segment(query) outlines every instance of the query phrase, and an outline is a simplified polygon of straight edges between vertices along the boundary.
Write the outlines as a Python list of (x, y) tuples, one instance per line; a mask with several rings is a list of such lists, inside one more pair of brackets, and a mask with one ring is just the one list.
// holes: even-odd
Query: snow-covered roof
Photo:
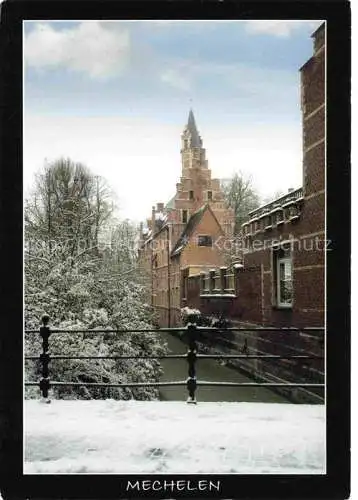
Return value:
[(163, 221), (163, 222), (167, 220), (167, 214), (162, 212), (161, 210), (160, 212), (156, 212), (155, 215), (155, 220)]
[(175, 199), (176, 195), (174, 195), (168, 202), (165, 207), (166, 209), (171, 210), (175, 208)]

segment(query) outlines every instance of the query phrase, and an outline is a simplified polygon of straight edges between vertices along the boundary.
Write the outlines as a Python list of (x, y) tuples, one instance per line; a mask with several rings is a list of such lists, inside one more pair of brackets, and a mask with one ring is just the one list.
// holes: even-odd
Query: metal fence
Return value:
[[(322, 360), (324, 356), (308, 355), (276, 355), (266, 354), (260, 355), (247, 353), (243, 354), (198, 354), (197, 338), (199, 331), (205, 332), (240, 331), (270, 332), (295, 331), (304, 332), (321, 331), (325, 329), (320, 327), (303, 328), (281, 327), (282, 328), (269, 327), (227, 328), (197, 327), (195, 323), (188, 323), (187, 327), (177, 328), (145, 329), (87, 330), (71, 330), (51, 329), (48, 325), (50, 318), (46, 314), (42, 318), (42, 326), (37, 330), (25, 330), (25, 333), (39, 334), (42, 340), (42, 352), (37, 356), (24, 355), (26, 360), (39, 360), (41, 364), (41, 379), (37, 381), (26, 381), (24, 386), (38, 386), (43, 398), (47, 399), (50, 387), (66, 386), (71, 387), (91, 387), (96, 388), (105, 387), (109, 388), (128, 387), (151, 387), (174, 386), (186, 386), (188, 391), (187, 403), (196, 403), (196, 390), (198, 386), (258, 387), (275, 388), (283, 387), (292, 388), (324, 388), (324, 383), (294, 383), (290, 382), (284, 383), (258, 382), (233, 382), (197, 381), (196, 365), (197, 359), (259, 359), (268, 360), (293, 359), (300, 361), (315, 359)], [(116, 360), (143, 359), (165, 359), (167, 358), (187, 360), (188, 366), (188, 376), (186, 380), (162, 382), (129, 382), (117, 384), (107, 383), (54, 381), (50, 380), (49, 366), (50, 360), (83, 359), (91, 360), (110, 359)], [(50, 355), (49, 350), (49, 339), (52, 334), (73, 333), (80, 333), (88, 335), (132, 333), (145, 333), (147, 332), (186, 332), (188, 341), (188, 349), (187, 354), (169, 354), (158, 356), (143, 355), (129, 356), (124, 355), (100, 356), (94, 356), (78, 355), (74, 356), (58, 355)]]

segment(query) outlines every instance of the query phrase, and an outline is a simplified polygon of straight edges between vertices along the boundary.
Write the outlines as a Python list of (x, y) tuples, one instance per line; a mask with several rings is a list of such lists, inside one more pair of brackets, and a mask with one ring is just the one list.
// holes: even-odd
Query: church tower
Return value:
[(208, 163), (206, 159), (206, 154), (205, 150), (202, 146), (203, 143), (198, 131), (192, 109), (190, 109), (188, 120), (181, 137), (181, 141), (182, 173), (180, 186), (186, 190), (184, 197), (190, 202), (188, 209), (192, 212), (196, 210), (206, 203), (212, 201), (212, 190), (210, 182), (210, 172), (208, 169)]
[(185, 224), (191, 215), (204, 205), (209, 204), (222, 227), (226, 235), (231, 234), (233, 225), (233, 215), (230, 210), (226, 209), (224, 198), (220, 185), (219, 179), (212, 179), (211, 174), (206, 157), (206, 151), (203, 147), (203, 142), (198, 130), (192, 108), (190, 109), (188, 119), (181, 136), (181, 148), (182, 170), (180, 181), (177, 185), (177, 192), (173, 201), (173, 207), (180, 210), (175, 216), (178, 223)]
[(183, 169), (192, 168), (201, 164), (207, 168), (207, 163), (205, 159), (205, 150), (202, 146), (202, 140), (198, 132), (193, 112), (190, 108), (188, 120), (181, 137), (182, 143), (182, 147), (181, 151), (182, 157), (182, 165)]
[[(152, 215), (152, 220), (154, 221), (158, 214), (165, 213), (166, 220), (170, 223), (171, 241), (175, 242), (180, 236), (190, 219), (190, 217), (206, 204), (210, 205), (210, 207), (222, 228), (226, 236), (232, 235), (234, 223), (234, 216), (232, 210), (227, 209), (221, 188), (219, 179), (212, 179), (211, 174), (206, 157), (206, 151), (203, 147), (203, 142), (198, 130), (192, 108), (190, 109), (187, 122), (181, 136), (181, 173), (180, 180), (176, 185), (176, 192), (172, 199), (164, 206), (164, 204), (158, 204)], [(154, 227), (154, 222), (149, 225)]]
[(227, 209), (221, 188), (219, 179), (212, 179), (203, 143), (197, 127), (192, 109), (190, 109), (188, 119), (181, 136), (181, 175), (174, 196), (166, 205), (159, 203), (152, 208), (152, 218), (147, 220), (148, 230), (140, 236), (142, 243), (139, 254), (139, 260), (151, 278), (151, 295), (148, 300), (158, 314), (159, 324), (171, 326), (180, 323), (180, 308), (183, 304), (185, 289), (182, 272), (188, 273), (219, 266), (224, 263), (226, 249), (216, 244), (232, 234), (234, 218), (233, 210)]

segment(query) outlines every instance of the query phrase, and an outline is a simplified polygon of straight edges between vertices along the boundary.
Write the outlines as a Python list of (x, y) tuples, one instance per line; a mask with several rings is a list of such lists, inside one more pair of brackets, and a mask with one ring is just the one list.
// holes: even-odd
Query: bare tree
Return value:
[[(46, 167), (37, 177), (33, 194), (27, 199), (25, 210), (25, 328), (37, 328), (40, 316), (45, 312), (51, 317), (54, 326), (67, 329), (86, 328), (116, 329), (131, 328), (146, 329), (152, 325), (152, 309), (145, 299), (147, 292), (137, 268), (136, 249), (136, 229), (128, 220), (117, 224), (111, 214), (113, 207), (112, 196), (104, 181), (99, 177), (94, 177), (86, 167), (68, 160), (61, 159)], [(157, 360), (140, 360), (135, 365), (130, 361), (101, 360), (97, 363), (69, 359), (53, 361), (52, 370), (55, 378), (77, 382), (85, 381), (119, 383), (125, 377), (130, 381), (158, 380), (161, 370)], [(130, 355), (163, 353), (164, 349), (158, 334), (150, 332), (143, 340), (143, 335), (135, 333), (121, 336), (85, 337), (62, 336), (53, 339), (52, 344), (54, 351), (70, 355), (80, 352), (89, 355), (95, 355), (99, 352), (111, 355), (120, 352)], [(133, 397), (144, 399), (158, 397), (158, 390), (149, 388), (119, 389), (70, 389), (64, 388), (55, 389), (56, 397)], [(36, 355), (41, 347), (31, 334), (25, 334), (26, 353)], [(30, 361), (26, 365), (27, 378), (34, 380), (39, 376), (37, 363)], [(106, 243), (106, 235), (108, 245), (101, 249), (101, 242)]]
[(260, 200), (257, 192), (253, 185), (252, 178), (239, 172), (234, 174), (232, 178), (228, 180), (222, 181), (222, 188), (228, 207), (233, 209), (235, 216), (234, 235), (236, 236), (240, 234), (242, 225), (247, 218), (249, 212), (253, 210), (259, 206)]
[(277, 190), (271, 195), (267, 196), (262, 199), (262, 205), (265, 204), (267, 204), (285, 195), (286, 193), (281, 190)]
[(99, 230), (109, 218), (113, 209), (110, 190), (102, 178), (93, 176), (89, 170), (81, 163), (76, 163), (68, 159), (61, 158), (50, 164), (46, 164), (42, 172), (36, 175), (34, 191), (31, 201), (26, 202), (25, 213), (25, 222), (28, 230), (32, 235), (47, 241), (51, 251), (51, 241), (60, 241), (70, 243), (70, 251), (73, 256), (80, 240), (81, 248), (98, 249)]

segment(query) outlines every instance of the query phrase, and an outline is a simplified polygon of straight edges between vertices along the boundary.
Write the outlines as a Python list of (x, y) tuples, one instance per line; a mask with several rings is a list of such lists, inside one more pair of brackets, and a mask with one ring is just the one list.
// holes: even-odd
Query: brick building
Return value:
[[(313, 56), (300, 68), (303, 145), (303, 186), (251, 212), (242, 227), (244, 259), (243, 265), (237, 265), (230, 268), (219, 267), (192, 277), (182, 276), (186, 280), (187, 298), (181, 303), (199, 309), (205, 316), (221, 312), (236, 325), (242, 326), (246, 324), (280, 327), (322, 327), (325, 323), (325, 262), (326, 248), (325, 215), (325, 26), (324, 22), (312, 35), (314, 43)], [(293, 354), (308, 353), (322, 355), (324, 342), (322, 330), (307, 332), (261, 332), (236, 333), (229, 339), (226, 333), (215, 338), (216, 345), (229, 352), (236, 352), (245, 346), (267, 354)], [(287, 361), (281, 363), (245, 361), (239, 364), (250, 372), (266, 380), (291, 380), (295, 377), (311, 382), (320, 381), (324, 370), (322, 362), (315, 362), (304, 369)], [(315, 396), (302, 389), (296, 391), (297, 399), (315, 400)], [(202, 338), (204, 343), (210, 343), (210, 339)], [(322, 401), (322, 394), (316, 398)]]
[(198, 132), (193, 113), (190, 109), (188, 120), (181, 137), (182, 174), (173, 197), (167, 204), (157, 203), (156, 207), (152, 207), (152, 216), (146, 222), (146, 227), (141, 226), (139, 257), (141, 268), (146, 270), (150, 279), (150, 296), (147, 300), (157, 312), (160, 326), (176, 326), (180, 321), (180, 308), (185, 299), (186, 289), (181, 275), (190, 276), (224, 263), (222, 252), (213, 243), (220, 237), (229, 237), (233, 231), (234, 213), (226, 208), (219, 179), (212, 179), (201, 137)]
[(325, 286), (325, 248), (326, 244), (325, 231), (325, 32), (323, 23), (313, 35), (314, 43), (314, 55), (301, 67), (301, 100), (303, 140), (303, 186), (295, 190), (291, 190), (285, 195), (251, 212), (249, 219), (242, 226), (243, 240), (244, 266), (225, 271), (234, 284), (230, 287), (215, 285), (215, 275), (218, 284), (223, 270), (217, 269), (211, 280), (208, 275), (194, 279), (190, 285), (192, 305), (208, 307), (193, 297), (201, 293), (203, 301), (207, 295), (217, 295), (219, 302), (226, 293), (236, 295), (229, 312), (232, 317), (244, 321), (266, 325), (285, 326), (320, 326), (324, 324)]

